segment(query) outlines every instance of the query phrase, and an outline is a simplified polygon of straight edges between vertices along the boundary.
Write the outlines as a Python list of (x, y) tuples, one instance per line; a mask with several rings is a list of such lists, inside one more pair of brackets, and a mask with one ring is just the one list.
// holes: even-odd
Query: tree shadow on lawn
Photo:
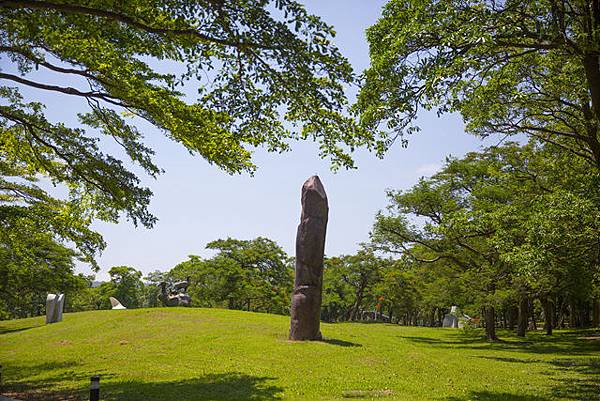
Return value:
[(581, 356), (592, 356), (597, 355), (600, 351), (600, 341), (592, 341), (581, 338), (585, 331), (577, 332), (578, 331), (558, 333), (552, 336), (538, 335), (534, 337), (519, 338), (508, 333), (503, 333), (505, 338), (510, 340), (502, 340), (495, 342), (489, 342), (479, 335), (467, 334), (456, 331), (445, 338), (441, 338), (410, 336), (400, 336), (400, 338), (413, 342), (425, 344), (438, 348), (468, 349), (472, 350), (485, 349), (491, 349), (505, 351), (511, 351), (538, 354), (550, 354), (570, 356), (578, 355)]
[(102, 399), (108, 401), (145, 401), (149, 400), (156, 401), (202, 401), (206, 400), (217, 401), (235, 400), (244, 401), (265, 401), (278, 400), (282, 399), (283, 388), (268, 383), (275, 378), (248, 375), (240, 373), (224, 373), (220, 374), (209, 374), (194, 379), (178, 381), (149, 383), (139, 382), (108, 383), (101, 387)]
[(553, 379), (556, 383), (552, 388), (552, 394), (560, 399), (579, 400), (600, 400), (600, 358), (562, 358), (550, 360), (530, 359), (509, 358), (485, 356), (476, 356), (479, 358), (509, 363), (527, 364), (536, 363), (551, 365), (554, 371), (576, 373), (569, 378)]
[(452, 396), (445, 399), (448, 401), (465, 401), (469, 400), (488, 401), (550, 401), (550, 398), (533, 395), (523, 395), (500, 392), (482, 391), (474, 391), (462, 397), (458, 396)]
[(24, 331), (27, 330), (38, 327), (44, 326), (44, 322), (40, 320), (41, 321), (34, 321), (30, 322), (26, 325), (22, 325), (17, 327), (12, 327), (0, 326), (0, 335)]
[[(70, 361), (64, 362), (50, 362), (34, 365), (13, 365), (13, 363), (5, 363), (3, 371), (3, 384), (1, 390), (1, 394), (21, 400), (28, 401), (47, 400), (45, 399), (65, 401), (78, 400), (84, 399), (76, 391), (70, 390), (50, 390), (53, 388), (65, 382), (72, 381), (80, 381), (88, 383), (91, 376), (98, 373), (76, 371), (74, 368), (80, 364)], [(110, 377), (110, 373), (104, 373), (103, 376)], [(42, 375), (42, 378), (37, 379), (35, 378)]]
[[(550, 390), (553, 397), (566, 400), (579, 400), (600, 401), (600, 342), (587, 340), (581, 337), (583, 332), (574, 331), (558, 333), (554, 336), (545, 336), (541, 335), (524, 339), (509, 337), (510, 341), (505, 341), (489, 343), (483, 339), (464, 336), (459, 333), (454, 333), (450, 339), (441, 339), (425, 337), (401, 337), (407, 340), (436, 348), (470, 350), (478, 352), (492, 352), (496, 351), (507, 352), (518, 352), (531, 355), (531, 358), (521, 358), (487, 355), (472, 355), (472, 357), (496, 361), (500, 363), (525, 364), (545, 364), (549, 366), (548, 374), (552, 376), (560, 372), (564, 373), (552, 378), (554, 382)], [(504, 393), (482, 392), (471, 394), (465, 398), (450, 398), (449, 401), (474, 399), (495, 401), (496, 400), (524, 401), (547, 400), (544, 398)], [(548, 359), (547, 355), (554, 355), (558, 358)], [(546, 359), (540, 359), (544, 354)]]
[(317, 341), (320, 342), (338, 346), (345, 347), (362, 347), (362, 344), (352, 342), (338, 339), (336, 339), (325, 338)]
[[(119, 382), (115, 375), (105, 373), (101, 375), (100, 387), (101, 399), (107, 401), (201, 401), (209, 400), (216, 401), (234, 400), (245, 401), (273, 401), (281, 399), (283, 388), (269, 384), (274, 378), (253, 376), (238, 373), (208, 374), (194, 379), (163, 382), (149, 382), (133, 381)], [(69, 376), (62, 373), (49, 379), (27, 384), (19, 383), (6, 389), (3, 394), (25, 401), (83, 401), (89, 399), (88, 381), (91, 374), (87, 373), (79, 373)], [(81, 389), (54, 389), (52, 385), (63, 382), (69, 378), (86, 383)]]

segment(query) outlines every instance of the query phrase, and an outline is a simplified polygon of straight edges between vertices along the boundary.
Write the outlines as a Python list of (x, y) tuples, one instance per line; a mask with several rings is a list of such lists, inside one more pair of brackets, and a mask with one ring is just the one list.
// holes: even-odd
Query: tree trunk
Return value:
[(535, 313), (535, 309), (533, 299), (532, 299), (529, 306), (531, 315), (533, 330), (537, 331), (537, 323)]
[(593, 327), (600, 327), (600, 299), (594, 299), (593, 302), (593, 311), (592, 315), (593, 315), (592, 323)]
[(569, 308), (569, 328), (573, 329), (573, 328), (577, 327), (577, 317), (576, 308), (574, 302), (571, 302)]
[(548, 299), (548, 297), (542, 297), (540, 300), (542, 304), (544, 312), (544, 328), (547, 335), (552, 335), (553, 328), (554, 322), (554, 306), (551, 300)]
[(529, 305), (529, 300), (527, 296), (522, 296), (520, 300), (518, 311), (517, 334), (517, 336), (524, 337), (526, 333), (528, 327)]
[(349, 318), (350, 321), (354, 321), (362, 303), (363, 293), (364, 288), (362, 287), (361, 287), (358, 292), (356, 296), (356, 300), (355, 303), (352, 308), (350, 313)]
[(557, 312), (558, 317), (557, 324), (557, 328), (565, 329), (565, 302), (564, 298), (559, 297), (560, 301), (558, 304), (560, 305), (558, 309), (558, 314)]
[(494, 307), (488, 307), (490, 306), (484, 308), (485, 325), (486, 339), (489, 341), (497, 341), (498, 339), (496, 335), (496, 330), (495, 326), (496, 320), (496, 315)]
[(583, 303), (585, 304), (580, 303), (579, 306), (579, 319), (580, 327), (585, 328), (586, 328), (591, 326), (590, 313), (591, 312), (590, 307), (588, 303)]
[(507, 328), (511, 331), (515, 329), (515, 325), (518, 319), (518, 308), (512, 307), (511, 307), (509, 311), (508, 326)]

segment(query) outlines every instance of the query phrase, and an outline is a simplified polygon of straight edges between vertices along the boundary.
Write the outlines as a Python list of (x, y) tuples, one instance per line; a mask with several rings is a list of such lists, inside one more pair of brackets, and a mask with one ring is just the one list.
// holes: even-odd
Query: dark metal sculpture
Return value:
[(164, 306), (190, 306), (191, 302), (191, 298), (186, 292), (190, 282), (190, 277), (187, 277), (186, 281), (177, 282), (167, 289), (167, 282), (160, 282), (160, 287), (161, 291), (159, 295), (159, 298), (163, 305)]
[(312, 176), (303, 184), (301, 200), (302, 206), (301, 221), (298, 227), (296, 242), (296, 261), (294, 291), (292, 296), (291, 311), (290, 340), (320, 340), (322, 336), (320, 330), (320, 314), (322, 295), (322, 284), (324, 251), (328, 213), (328, 200), (323, 186), (318, 176)]

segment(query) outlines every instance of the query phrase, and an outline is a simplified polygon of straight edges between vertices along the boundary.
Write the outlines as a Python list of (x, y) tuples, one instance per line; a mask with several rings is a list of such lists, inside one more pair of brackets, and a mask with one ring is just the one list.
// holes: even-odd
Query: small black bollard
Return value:
[(90, 390), (90, 401), (100, 401), (100, 387), (99, 389), (100, 376), (93, 376), (91, 377)]

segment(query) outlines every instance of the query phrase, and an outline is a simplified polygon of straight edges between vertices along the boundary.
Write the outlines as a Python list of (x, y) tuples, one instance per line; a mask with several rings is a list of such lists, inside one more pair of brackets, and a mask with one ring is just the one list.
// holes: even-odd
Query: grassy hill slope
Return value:
[(101, 399), (134, 401), (251, 400), (333, 400), (356, 399), (407, 400), (501, 400), (524, 401), (567, 400), (600, 400), (600, 341), (591, 337), (593, 333), (558, 332), (552, 339), (536, 333), (523, 340), (508, 336), (505, 343), (488, 344), (478, 336), (465, 334), (462, 330), (402, 327), (393, 325), (350, 323), (321, 325), (326, 341), (299, 343), (287, 341), (289, 317), (215, 309), (160, 308), (117, 311), (100, 311), (65, 314), (63, 322), (44, 326), (42, 318), (0, 322), (0, 362), (3, 366), (3, 392), (19, 398), (37, 400), (86, 400), (90, 375), (101, 374)]

